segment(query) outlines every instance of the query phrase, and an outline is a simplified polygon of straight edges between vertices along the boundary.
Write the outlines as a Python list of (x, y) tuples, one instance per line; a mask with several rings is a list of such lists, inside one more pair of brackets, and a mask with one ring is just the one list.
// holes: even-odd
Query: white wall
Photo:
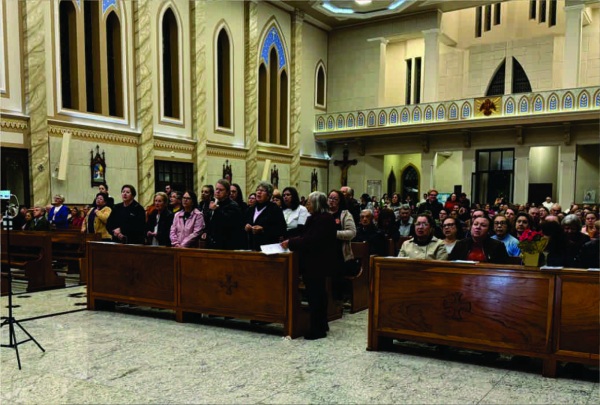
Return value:
[(595, 190), (595, 201), (597, 204), (600, 200), (600, 167), (599, 163), (600, 149), (600, 144), (591, 144), (589, 145), (581, 145), (577, 147), (577, 156), (576, 179), (575, 196), (574, 201), (581, 203), (583, 200), (584, 193), (590, 190)]

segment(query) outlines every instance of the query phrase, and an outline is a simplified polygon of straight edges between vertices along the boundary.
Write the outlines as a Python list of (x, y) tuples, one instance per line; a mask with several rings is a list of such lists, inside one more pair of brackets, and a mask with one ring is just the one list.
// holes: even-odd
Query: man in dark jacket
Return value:
[(504, 243), (491, 238), (489, 235), (489, 230), (491, 226), (491, 220), (486, 216), (475, 218), (471, 227), (471, 233), (470, 237), (457, 241), (455, 246), (449, 256), (449, 260), (470, 260), (480, 262), (484, 262), (500, 264), (506, 264), (510, 260)]
[(384, 233), (379, 229), (376, 226), (373, 222), (374, 215), (370, 209), (361, 210), (360, 216), (360, 220), (356, 235), (352, 242), (367, 242), (369, 245), (369, 253), (374, 255), (385, 256), (386, 254), (386, 238)]
[(207, 230), (203, 237), (206, 238), (207, 248), (212, 249), (223, 249), (228, 250), (243, 249), (245, 246), (245, 234), (243, 228), (244, 226), (242, 212), (236, 202), (230, 199), (230, 183), (224, 179), (218, 180), (214, 188), (214, 200), (209, 203), (208, 211), (204, 218), (207, 225)]
[(426, 212), (424, 211), (429, 211), (433, 218), (438, 218), (440, 210), (444, 207), (442, 205), (437, 199), (438, 193), (436, 189), (432, 189), (428, 191), (428, 196), (425, 202), (424, 202), (419, 205), (417, 215)]

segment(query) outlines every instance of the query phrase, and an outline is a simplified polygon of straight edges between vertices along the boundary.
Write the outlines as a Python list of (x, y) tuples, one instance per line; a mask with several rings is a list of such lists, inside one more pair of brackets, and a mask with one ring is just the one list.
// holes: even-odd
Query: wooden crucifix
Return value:
[(347, 144), (345, 144), (343, 151), (343, 160), (335, 160), (334, 163), (335, 166), (339, 166), (341, 170), (341, 187), (347, 186), (348, 174), (348, 170), (350, 166), (357, 165), (358, 161), (356, 159), (348, 160), (349, 153)]

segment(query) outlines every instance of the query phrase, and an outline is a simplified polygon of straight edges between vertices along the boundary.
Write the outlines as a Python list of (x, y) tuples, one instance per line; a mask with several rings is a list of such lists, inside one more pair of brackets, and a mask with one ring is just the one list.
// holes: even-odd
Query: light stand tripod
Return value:
[[(8, 317), (3, 317), (4, 319), (0, 326), (1, 328), (8, 324), (9, 330), (9, 344), (2, 344), (1, 347), (5, 347), (15, 349), (19, 370), (21, 370), (21, 363), (18, 348), (19, 345), (32, 340), (44, 353), (46, 351), (25, 328), (17, 321), (13, 315), (13, 305), (12, 300), (13, 296), (12, 283), (12, 269), (11, 256), (10, 233), (12, 221), (8, 212), (7, 213), (9, 219), (4, 227), (4, 220), (1, 227), (6, 229), (6, 262), (8, 290)], [(15, 325), (19, 327), (29, 338), (18, 342), (17, 340), (15, 330)]]

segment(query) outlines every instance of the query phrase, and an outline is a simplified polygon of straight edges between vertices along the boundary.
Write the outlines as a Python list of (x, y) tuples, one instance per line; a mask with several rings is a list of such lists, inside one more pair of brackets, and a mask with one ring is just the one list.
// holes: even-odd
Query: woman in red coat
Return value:
[(310, 332), (305, 336), (305, 340), (313, 340), (326, 337), (326, 333), (329, 329), (327, 321), (327, 304), (326, 277), (332, 275), (336, 267), (338, 250), (337, 243), (337, 230), (334, 217), (330, 214), (326, 195), (321, 192), (313, 192), (308, 197), (306, 207), (311, 215), (307, 220), (303, 235), (282, 242), (282, 247), (299, 252), (302, 258), (301, 271), (306, 290), (308, 300), (310, 317)]

